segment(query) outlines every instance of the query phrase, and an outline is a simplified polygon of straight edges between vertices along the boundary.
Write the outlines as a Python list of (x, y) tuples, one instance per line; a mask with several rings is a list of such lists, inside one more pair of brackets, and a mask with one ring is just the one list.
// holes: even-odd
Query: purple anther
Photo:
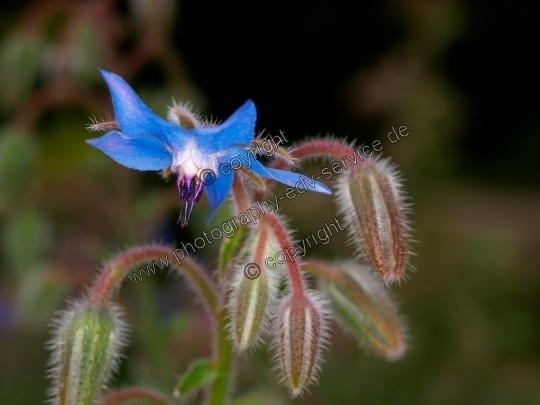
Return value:
[(202, 193), (204, 189), (205, 184), (202, 180), (201, 182), (197, 177), (194, 179), (197, 179), (196, 183), (195, 192), (193, 199), (194, 202), (198, 202), (202, 195)]
[(184, 228), (188, 223), (192, 213), (195, 203), (198, 202), (202, 194), (204, 187), (204, 183), (196, 176), (189, 178), (185, 177), (183, 174), (179, 174), (176, 183), (177, 190), (182, 202), (182, 206), (178, 222)]

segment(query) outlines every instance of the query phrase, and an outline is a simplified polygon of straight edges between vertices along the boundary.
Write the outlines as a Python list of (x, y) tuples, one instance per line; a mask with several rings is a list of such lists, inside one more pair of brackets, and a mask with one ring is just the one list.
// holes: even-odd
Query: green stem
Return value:
[(230, 293), (226, 293), (225, 303), (219, 313), (215, 325), (215, 336), (214, 359), (217, 371), (217, 376), (210, 388), (207, 401), (207, 405), (221, 405), (225, 404), (228, 396), (232, 370), (232, 366), (233, 350), (232, 343), (228, 336), (229, 324), (229, 318), (227, 315), (227, 310)]

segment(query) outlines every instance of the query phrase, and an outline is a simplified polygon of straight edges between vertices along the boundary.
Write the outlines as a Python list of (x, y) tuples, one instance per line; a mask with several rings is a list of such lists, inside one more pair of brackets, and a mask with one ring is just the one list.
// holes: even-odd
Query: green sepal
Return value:
[(352, 333), (364, 346), (373, 350), (389, 359), (399, 358), (405, 351), (404, 331), (393, 304), (382, 285), (375, 280), (371, 275), (372, 270), (359, 266), (355, 269), (354, 265), (345, 263), (332, 279), (323, 281), (322, 285), (328, 296), (334, 314), (344, 328)]

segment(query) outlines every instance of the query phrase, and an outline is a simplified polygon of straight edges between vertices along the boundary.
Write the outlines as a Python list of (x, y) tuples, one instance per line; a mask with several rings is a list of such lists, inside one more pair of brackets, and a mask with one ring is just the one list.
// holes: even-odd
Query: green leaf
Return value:
[(231, 260), (238, 251), (240, 246), (246, 235), (246, 228), (242, 227), (231, 237), (225, 239), (221, 246), (220, 255), (220, 259), (218, 267), (218, 273), (220, 280), (223, 280), (224, 273), (230, 260)]
[(202, 359), (196, 360), (190, 364), (188, 370), (182, 377), (174, 391), (174, 396), (177, 397), (184, 395), (188, 392), (195, 389), (200, 388), (216, 379), (218, 372), (214, 364), (212, 364), (211, 360), (206, 358), (207, 359)]

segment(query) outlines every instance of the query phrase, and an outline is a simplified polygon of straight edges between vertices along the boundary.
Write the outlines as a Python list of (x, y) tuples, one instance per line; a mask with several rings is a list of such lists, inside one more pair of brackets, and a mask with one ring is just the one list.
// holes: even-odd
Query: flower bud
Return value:
[(409, 228), (406, 217), (407, 206), (404, 202), (399, 181), (394, 169), (386, 161), (376, 160), (370, 160), (365, 164), (354, 169), (341, 178), (338, 196), (341, 211), (344, 215), (348, 228), (353, 240), (358, 243), (361, 256), (375, 269), (379, 272), (385, 282), (399, 281), (403, 278), (407, 264), (408, 256), (408, 234)]
[(51, 371), (55, 386), (52, 391), (54, 402), (63, 405), (87, 405), (94, 404), (111, 374), (117, 366), (120, 348), (125, 345), (125, 327), (119, 316), (117, 309), (111, 306), (91, 306), (82, 301), (65, 312), (57, 322), (54, 339), (49, 343), (53, 353), (51, 361), (53, 367)]
[(252, 229), (252, 233), (246, 240), (242, 247), (244, 260), (238, 261), (236, 270), (233, 276), (231, 296), (229, 306), (229, 313), (231, 320), (231, 332), (233, 340), (237, 349), (244, 350), (256, 342), (261, 333), (265, 329), (268, 319), (268, 313), (277, 295), (277, 289), (279, 278), (275, 271), (262, 268), (265, 258), (275, 253), (276, 249), (272, 234), (267, 228), (260, 227)]
[(405, 351), (404, 332), (392, 303), (382, 285), (375, 280), (371, 275), (368, 267), (346, 262), (339, 266), (339, 271), (333, 272), (333, 277), (324, 281), (324, 286), (330, 301), (334, 313), (344, 327), (353, 333), (363, 345), (374, 350), (389, 359), (398, 359)]
[(174, 105), (168, 109), (167, 119), (171, 122), (175, 123), (187, 129), (191, 129), (200, 127), (202, 125), (198, 116), (192, 112), (188, 104), (178, 104), (174, 103)]
[(299, 396), (314, 379), (319, 368), (321, 348), (325, 342), (326, 330), (326, 313), (322, 301), (312, 292), (304, 294), (292, 294), (285, 298), (281, 304), (277, 318), (277, 342), (278, 356), (283, 380), (290, 389), (293, 397)]

